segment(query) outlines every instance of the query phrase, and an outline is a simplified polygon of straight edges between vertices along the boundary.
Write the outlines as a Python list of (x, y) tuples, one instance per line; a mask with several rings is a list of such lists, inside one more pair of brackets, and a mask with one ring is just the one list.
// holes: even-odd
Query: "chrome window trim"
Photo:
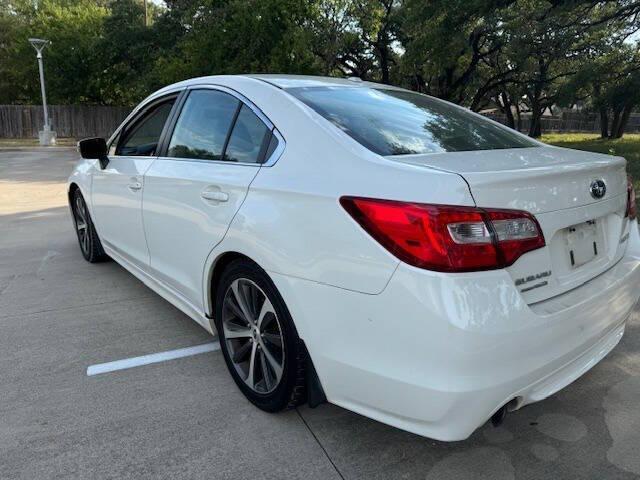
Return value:
[(225, 160), (219, 160), (197, 159), (181, 157), (169, 157), (165, 156), (159, 158), (183, 161), (188, 161), (205, 162), (215, 164), (260, 167), (269, 167), (275, 164), (284, 151), (286, 143), (285, 139), (266, 115), (252, 102), (247, 97), (227, 86), (212, 84), (196, 84), (186, 87), (186, 91), (199, 90), (214, 90), (221, 91), (230, 95), (249, 108), (267, 127), (272, 134), (275, 135), (279, 142), (278, 146), (274, 151), (271, 156), (262, 163), (248, 162), (236, 162)]
[[(177, 87), (179, 88), (174, 88), (164, 91), (155, 93), (148, 97), (135, 107), (125, 119), (121, 123), (112, 134), (107, 141), (107, 151), (111, 150), (112, 143), (120, 134), (124, 127), (128, 125), (136, 116), (139, 112), (155, 101), (162, 97), (177, 93), (179, 95), (181, 91), (185, 90), (185, 87)], [(137, 158), (144, 159), (150, 159), (157, 158), (157, 156), (136, 156)], [(114, 155), (109, 155), (109, 157), (128, 158), (132, 156)]]
[(264, 122), (267, 127), (278, 140), (278, 145), (270, 157), (266, 159), (263, 163), (241, 162), (234, 162), (219, 160), (195, 159), (179, 157), (140, 156), (136, 158), (159, 158), (186, 161), (204, 162), (217, 164), (262, 167), (271, 167), (277, 162), (284, 152), (286, 145), (286, 140), (280, 132), (265, 114), (252, 102), (246, 97), (232, 88), (226, 86), (214, 84), (205, 84), (203, 83), (177, 87), (170, 89), (161, 91), (151, 95), (137, 106), (133, 110), (125, 119), (109, 138), (107, 144), (109, 149), (113, 141), (119, 135), (121, 131), (140, 111), (159, 98), (183, 91), (188, 91), (200, 89), (209, 89), (222, 91), (233, 96), (252, 110), (260, 120)]

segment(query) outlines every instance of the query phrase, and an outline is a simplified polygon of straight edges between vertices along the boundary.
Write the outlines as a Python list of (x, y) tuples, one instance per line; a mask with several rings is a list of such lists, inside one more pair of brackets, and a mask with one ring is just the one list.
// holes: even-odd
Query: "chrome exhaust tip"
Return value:
[(494, 427), (500, 426), (503, 422), (505, 418), (507, 413), (518, 409), (521, 404), (521, 397), (516, 397), (511, 400), (505, 404), (496, 411), (491, 418), (491, 422)]

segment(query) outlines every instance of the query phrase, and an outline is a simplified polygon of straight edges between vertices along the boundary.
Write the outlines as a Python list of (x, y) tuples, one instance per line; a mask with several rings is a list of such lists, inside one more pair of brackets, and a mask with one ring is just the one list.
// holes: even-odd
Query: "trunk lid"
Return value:
[[(627, 198), (626, 162), (624, 158), (547, 146), (515, 149), (395, 156), (390, 159), (458, 174), (464, 178), (478, 207), (526, 210), (536, 216), (543, 232), (547, 246), (525, 254), (507, 269), (526, 301), (531, 304), (539, 302), (577, 287), (608, 269), (621, 258), (625, 250), (629, 223), (625, 217)], [(591, 194), (591, 184), (596, 181), (603, 181), (607, 191), (599, 198)]]

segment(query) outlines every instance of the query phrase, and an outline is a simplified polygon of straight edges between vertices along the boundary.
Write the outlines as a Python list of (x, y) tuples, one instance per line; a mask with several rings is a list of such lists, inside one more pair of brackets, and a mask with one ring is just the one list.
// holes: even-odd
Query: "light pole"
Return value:
[(30, 38), (29, 41), (37, 52), (37, 57), (39, 69), (40, 82), (44, 116), (44, 123), (43, 130), (39, 131), (39, 141), (40, 145), (55, 145), (56, 133), (51, 130), (51, 126), (49, 120), (46, 98), (43, 63), (43, 58), (42, 51), (50, 42), (46, 40), (34, 38)]

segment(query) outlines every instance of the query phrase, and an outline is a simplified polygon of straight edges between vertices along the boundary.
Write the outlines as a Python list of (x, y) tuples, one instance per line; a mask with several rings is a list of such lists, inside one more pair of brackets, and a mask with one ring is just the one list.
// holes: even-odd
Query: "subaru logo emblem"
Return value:
[(595, 180), (591, 183), (590, 187), (590, 191), (591, 195), (594, 199), (598, 199), (603, 198), (606, 192), (606, 186), (603, 180), (599, 179), (600, 180)]

